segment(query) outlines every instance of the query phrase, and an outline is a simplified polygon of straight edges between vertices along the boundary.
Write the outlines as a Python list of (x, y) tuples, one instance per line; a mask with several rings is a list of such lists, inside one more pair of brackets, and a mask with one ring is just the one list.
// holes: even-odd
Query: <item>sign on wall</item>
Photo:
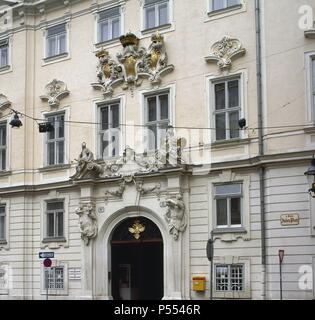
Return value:
[(283, 214), (285, 215), (281, 215), (280, 219), (281, 223), (282, 226), (286, 226), (299, 225), (300, 221), (299, 220), (299, 214)]
[(81, 280), (81, 269), (79, 268), (69, 268), (69, 280)]

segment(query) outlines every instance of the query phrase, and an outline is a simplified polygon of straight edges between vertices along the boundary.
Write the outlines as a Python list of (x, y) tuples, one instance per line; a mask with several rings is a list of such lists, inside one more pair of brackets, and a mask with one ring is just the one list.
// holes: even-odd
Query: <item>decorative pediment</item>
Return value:
[(45, 95), (40, 96), (40, 98), (44, 101), (48, 101), (49, 106), (53, 108), (59, 107), (60, 103), (60, 100), (64, 98), (68, 95), (69, 95), (70, 91), (68, 91), (66, 84), (59, 80), (55, 79), (44, 87), (46, 92)]
[(168, 60), (163, 36), (158, 33), (151, 36), (151, 43), (148, 49), (139, 46), (140, 41), (133, 33), (128, 33), (120, 37), (120, 41), (123, 47), (123, 51), (117, 54), (117, 61), (112, 59), (107, 51), (103, 49), (99, 50), (96, 54), (96, 56), (99, 60), (97, 71), (98, 83), (92, 83), (93, 88), (97, 89), (102, 91), (105, 97), (111, 97), (115, 87), (121, 85), (124, 90), (131, 89), (133, 93), (133, 88), (140, 86), (143, 79), (147, 78), (154, 86), (159, 85), (161, 81), (161, 77), (174, 70), (174, 65), (168, 65)]
[(4, 110), (7, 108), (11, 106), (11, 102), (9, 101), (5, 95), (1, 94), (0, 95), (0, 116), (2, 115)]
[(164, 168), (175, 168), (184, 164), (181, 155), (181, 145), (178, 143), (181, 139), (175, 137), (172, 129), (169, 129), (166, 134), (165, 141), (157, 151), (152, 155), (143, 154), (137, 155), (134, 150), (128, 147), (125, 150), (122, 157), (117, 160), (99, 162), (95, 161), (93, 153), (87, 148), (85, 143), (82, 143), (82, 150), (78, 159), (76, 159), (77, 164), (76, 167), (76, 173), (70, 178), (73, 180), (86, 179), (122, 177), (131, 179), (136, 174), (140, 174), (156, 172)]
[(232, 60), (245, 54), (246, 50), (242, 46), (241, 42), (237, 39), (233, 39), (226, 35), (223, 39), (213, 44), (211, 48), (211, 52), (209, 56), (205, 58), (207, 62), (217, 62), (217, 64), (222, 70), (230, 68), (232, 64)]

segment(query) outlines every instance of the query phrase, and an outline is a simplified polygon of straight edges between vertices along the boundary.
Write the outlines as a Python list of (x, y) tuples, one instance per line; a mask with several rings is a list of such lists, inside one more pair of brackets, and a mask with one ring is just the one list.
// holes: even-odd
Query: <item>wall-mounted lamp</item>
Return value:
[(19, 118), (18, 112), (14, 111), (14, 114), (9, 124), (10, 124), (12, 128), (20, 128), (22, 125), (22, 123), (20, 119)]
[(312, 161), (311, 159), (311, 164), (307, 171), (305, 173), (306, 177), (307, 176), (309, 183), (309, 184), (311, 187), (309, 190), (310, 195), (314, 198), (315, 198), (315, 157), (313, 157)]

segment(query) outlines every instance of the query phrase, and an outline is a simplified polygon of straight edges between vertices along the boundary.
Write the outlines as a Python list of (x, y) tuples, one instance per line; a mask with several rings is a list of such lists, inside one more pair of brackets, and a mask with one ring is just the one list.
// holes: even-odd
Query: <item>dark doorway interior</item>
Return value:
[(129, 233), (129, 227), (133, 225), (136, 219), (128, 219), (124, 221), (116, 228), (112, 240), (112, 295), (115, 300), (162, 300), (164, 283), (163, 276), (163, 244), (160, 232), (155, 224), (148, 219), (142, 217), (138, 219), (141, 225), (145, 226), (145, 230), (140, 233), (140, 239), (135, 239), (133, 234)]

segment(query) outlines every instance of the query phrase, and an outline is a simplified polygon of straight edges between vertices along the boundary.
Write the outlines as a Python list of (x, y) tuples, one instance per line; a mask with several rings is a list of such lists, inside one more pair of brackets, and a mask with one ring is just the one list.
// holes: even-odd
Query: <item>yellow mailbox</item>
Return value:
[(205, 291), (205, 286), (206, 278), (203, 276), (195, 276), (192, 278), (193, 284), (193, 291), (195, 291), (200, 292)]

